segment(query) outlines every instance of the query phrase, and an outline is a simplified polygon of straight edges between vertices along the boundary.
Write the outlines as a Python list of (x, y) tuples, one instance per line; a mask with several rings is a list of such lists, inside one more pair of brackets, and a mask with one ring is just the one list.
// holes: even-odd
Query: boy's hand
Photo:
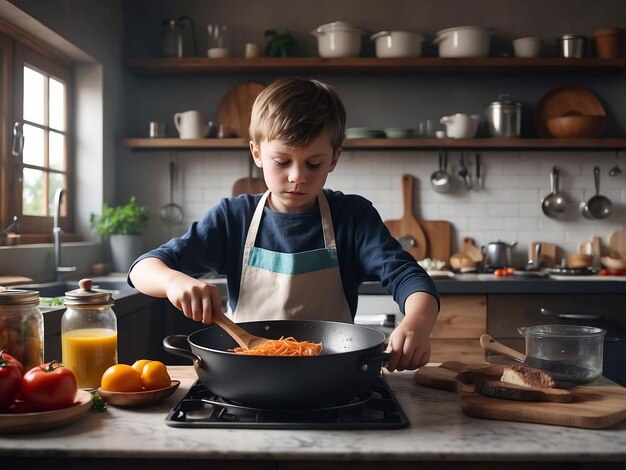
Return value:
[(430, 358), (430, 346), (429, 335), (430, 331), (425, 332), (417, 325), (411, 325), (410, 319), (405, 317), (398, 326), (392, 333), (389, 340), (389, 349), (391, 353), (391, 358), (386, 368), (391, 372), (395, 370), (401, 371), (406, 369), (413, 370), (427, 363)]
[(174, 306), (183, 312), (186, 317), (205, 324), (211, 324), (213, 320), (213, 312), (221, 311), (221, 299), (218, 288), (215, 285), (195, 279), (182, 273), (179, 273), (171, 279), (166, 290), (167, 297)]

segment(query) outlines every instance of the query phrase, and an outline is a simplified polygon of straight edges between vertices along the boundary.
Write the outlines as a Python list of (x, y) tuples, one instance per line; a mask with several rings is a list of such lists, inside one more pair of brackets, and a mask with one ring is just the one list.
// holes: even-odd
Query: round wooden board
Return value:
[(76, 397), (76, 403), (71, 407), (50, 411), (13, 414), (0, 414), (0, 434), (31, 433), (61, 427), (77, 420), (85, 414), (91, 408), (92, 402), (92, 394), (84, 390), (78, 389)]
[(542, 138), (551, 138), (552, 136), (547, 127), (547, 120), (556, 117), (560, 117), (570, 113), (576, 113), (586, 115), (594, 115), (605, 116), (606, 112), (602, 104), (595, 94), (586, 88), (575, 86), (562, 86), (554, 89), (545, 94), (539, 101), (535, 108), (535, 126), (538, 136)]
[(250, 121), (252, 107), (256, 98), (265, 87), (263, 84), (252, 82), (245, 82), (234, 87), (225, 94), (218, 106), (217, 116), (218, 124), (224, 125), (225, 137), (232, 137), (247, 138)]

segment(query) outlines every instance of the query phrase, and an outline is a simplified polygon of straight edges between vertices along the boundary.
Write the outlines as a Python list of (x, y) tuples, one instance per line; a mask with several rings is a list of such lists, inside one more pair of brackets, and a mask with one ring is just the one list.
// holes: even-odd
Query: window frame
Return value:
[(1, 74), (0, 126), (0, 229), (6, 227), (13, 219), (14, 215), (18, 215), (20, 239), (20, 244), (44, 243), (52, 243), (53, 214), (45, 216), (22, 216), (22, 186), (21, 182), (23, 163), (11, 154), (13, 141), (13, 126), (16, 121), (22, 122), (24, 62), (65, 83), (65, 157), (66, 165), (65, 192), (61, 210), (60, 225), (64, 232), (64, 239), (75, 241), (73, 213), (74, 206), (75, 180), (73, 95), (73, 69), (71, 60), (42, 42), (0, 19)]

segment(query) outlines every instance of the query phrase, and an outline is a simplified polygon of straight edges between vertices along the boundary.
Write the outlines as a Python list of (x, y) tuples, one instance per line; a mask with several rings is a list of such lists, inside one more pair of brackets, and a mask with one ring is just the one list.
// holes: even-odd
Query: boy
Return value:
[(236, 322), (275, 319), (308, 319), (352, 322), (356, 311), (358, 288), (362, 280), (376, 278), (389, 290), (405, 315), (389, 339), (391, 354), (388, 370), (414, 369), (428, 362), (430, 355), (429, 336), (438, 314), (438, 299), (434, 284), (426, 273), (389, 233), (372, 204), (364, 198), (323, 189), (328, 175), (337, 165), (344, 137), (346, 114), (341, 100), (330, 86), (318, 81), (291, 78), (277, 81), (268, 87), (257, 97), (252, 110), (250, 129), (250, 148), (255, 164), (262, 169), (268, 191), (262, 195), (247, 195), (224, 199), (198, 222), (194, 222), (187, 233), (140, 257), (131, 268), (129, 277), (136, 288), (148, 295), (167, 298), (189, 318), (208, 324), (212, 323), (212, 312), (222, 307), (216, 286), (195, 279), (211, 271), (227, 276), (230, 302)]

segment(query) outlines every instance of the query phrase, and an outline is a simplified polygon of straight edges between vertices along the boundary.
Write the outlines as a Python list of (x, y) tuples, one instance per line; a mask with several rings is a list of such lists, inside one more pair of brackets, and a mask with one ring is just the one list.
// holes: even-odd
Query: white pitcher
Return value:
[(208, 132), (208, 125), (203, 123), (202, 117), (200, 112), (196, 110), (191, 110), (174, 114), (174, 123), (181, 139), (197, 139), (205, 137)]
[(457, 113), (450, 116), (445, 116), (440, 119), (440, 122), (446, 126), (446, 136), (452, 138), (473, 138), (476, 134), (480, 118), (479, 115), (469, 115), (461, 113)]

